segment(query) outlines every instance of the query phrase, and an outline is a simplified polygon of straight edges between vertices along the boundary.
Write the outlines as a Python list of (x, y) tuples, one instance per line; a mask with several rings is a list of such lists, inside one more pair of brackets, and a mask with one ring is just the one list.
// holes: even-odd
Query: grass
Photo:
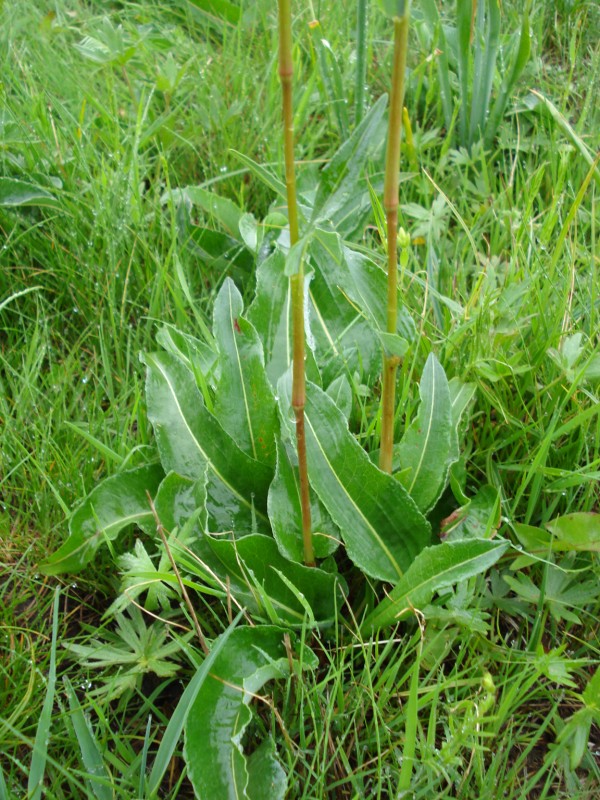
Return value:
[[(158, 320), (193, 331), (196, 324), (177, 265), (185, 276), (198, 316), (210, 323), (211, 300), (225, 273), (195, 255), (182, 238), (181, 220), (163, 200), (166, 189), (205, 184), (261, 219), (273, 197), (234, 157), (231, 148), (277, 168), (282, 164), (273, 3), (246, 3), (243, 26), (216, 23), (184, 3), (34, 3), (1, 5), (2, 96), (0, 158), (3, 175), (26, 179), (61, 197), (60, 208), (0, 208), (0, 569), (0, 763), (7, 797), (23, 796), (48, 683), (56, 580), (40, 577), (35, 566), (65, 538), (68, 511), (100, 478), (153, 444), (145, 413), (139, 351), (150, 347)], [(400, 369), (400, 409), (415, 406), (415, 367), (432, 342), (448, 373), (476, 383), (477, 398), (466, 434), (463, 464), (470, 494), (487, 481), (501, 491), (504, 530), (510, 535), (515, 523), (541, 525), (562, 513), (599, 510), (600, 467), (598, 187), (593, 179), (581, 194), (590, 164), (544, 110), (525, 103), (529, 87), (549, 98), (594, 155), (600, 116), (593, 92), (600, 70), (600, 15), (594, 3), (538, 3), (532, 14), (535, 51), (520, 85), (517, 112), (503, 121), (495, 152), (453, 150), (445, 138), (430, 55), (416, 46), (407, 98), (421, 172), (401, 182), (401, 223), (416, 239), (404, 280), (408, 303), (421, 328), (423, 353)], [(579, 622), (552, 616), (542, 595), (532, 604), (510, 592), (501, 567), (452, 598), (450, 617), (390, 631), (388, 640), (363, 641), (353, 624), (339, 622), (332, 641), (308, 640), (320, 663), (304, 680), (272, 685), (269, 702), (259, 702), (248, 744), (271, 730), (293, 780), (290, 797), (395, 797), (410, 775), (410, 797), (594, 798), (600, 786), (599, 731), (593, 725), (588, 750), (577, 769), (558, 739), (599, 659), (598, 599), (572, 604)], [(71, 662), (59, 645), (57, 683), (45, 770), (46, 797), (94, 797), (62, 679), (67, 673), (92, 724), (91, 731), (118, 797), (138, 797), (144, 754), (154, 752), (180, 687), (148, 676), (128, 706), (108, 705), (89, 693), (104, 679)], [(315, 13), (337, 59), (340, 81), (354, 99), (355, 19), (324, 0), (297, 8), (295, 53), (298, 157), (307, 173), (339, 143), (339, 113), (306, 25)], [(113, 560), (108, 555), (82, 574), (61, 583), (57, 641), (79, 635), (83, 622), (98, 626), (118, 587)], [(367, 54), (370, 101), (384, 86), (392, 50), (373, 8)], [(191, 797), (181, 762), (173, 761), (163, 797)], [(565, 565), (568, 574), (598, 577), (596, 554)], [(356, 433), (368, 438), (373, 413), (366, 398)], [(536, 564), (528, 572), (536, 586), (544, 586), (544, 565)], [(251, 289), (252, 276), (241, 267), (233, 274), (242, 288)], [(508, 27), (516, 30), (517, 8), (504, 3)], [(198, 223), (218, 228), (210, 216), (194, 208)], [(207, 612), (211, 634), (218, 635), (223, 622)], [(413, 748), (417, 758), (408, 774), (403, 756)], [(455, 314), (443, 297), (461, 304), (466, 313)], [(424, 258), (428, 237), (436, 258)]]

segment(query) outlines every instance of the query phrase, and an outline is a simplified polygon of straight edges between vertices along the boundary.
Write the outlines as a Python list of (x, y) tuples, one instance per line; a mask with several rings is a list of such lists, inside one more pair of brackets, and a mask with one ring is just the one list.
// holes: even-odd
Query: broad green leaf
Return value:
[(332, 399), (335, 404), (342, 412), (347, 421), (349, 419), (352, 411), (352, 390), (349, 382), (346, 376), (342, 374), (335, 379), (326, 389), (327, 395)]
[(457, 541), (467, 539), (490, 539), (500, 526), (501, 504), (499, 492), (495, 487), (487, 485), (480, 488), (474, 497), (465, 505), (454, 512), (442, 522), (440, 535), (448, 541)]
[(111, 800), (114, 796), (111, 777), (106, 766), (97, 740), (95, 736), (89, 720), (82, 709), (72, 685), (65, 674), (63, 680), (69, 704), (70, 712), (69, 719), (74, 729), (83, 764), (88, 774), (87, 783), (93, 794), (99, 800)]
[[(384, 270), (364, 255), (353, 250), (346, 246), (342, 246), (343, 260), (351, 277), (349, 282), (345, 275), (340, 274), (338, 280), (343, 280), (341, 286), (348, 296), (367, 317), (379, 332), (385, 332), (387, 328), (387, 276)], [(398, 292), (398, 313), (396, 333), (402, 338), (410, 342), (416, 338), (416, 328), (412, 318), (405, 308), (404, 300), (399, 287)]]
[(164, 474), (162, 468), (158, 465), (148, 465), (116, 474), (101, 482), (74, 511), (69, 521), (69, 536), (65, 543), (39, 567), (44, 574), (52, 575), (80, 570), (92, 559), (98, 548), (107, 540), (114, 540), (122, 530), (133, 524), (153, 527), (153, 519), (146, 492), (154, 496)]
[(240, 619), (241, 611), (225, 631), (213, 642), (209, 654), (204, 660), (183, 692), (177, 705), (169, 720), (167, 727), (162, 736), (161, 742), (148, 780), (148, 796), (149, 800), (156, 798), (160, 785), (170, 763), (185, 725), (189, 712), (201, 688), (207, 680), (212, 680), (211, 671), (218, 656), (222, 652)]
[(26, 181), (5, 177), (0, 177), (0, 207), (44, 206), (54, 208), (60, 207), (60, 202), (51, 193), (39, 186)]
[(312, 214), (312, 224), (325, 220), (344, 236), (349, 237), (362, 223), (363, 212), (371, 209), (366, 174), (367, 162), (372, 159), (383, 144), (385, 133), (384, 115), (387, 103), (387, 96), (383, 95), (373, 106), (365, 117), (335, 154), (321, 173)]
[[(188, 713), (185, 729), (184, 754), (190, 779), (198, 800), (278, 800), (284, 797), (285, 788), (279, 776), (273, 794), (249, 794), (248, 766), (242, 743), (244, 732), (252, 718), (249, 706), (254, 697), (269, 680), (288, 677), (289, 673), (289, 662), (284, 640), (284, 629), (266, 626), (238, 628), (230, 636), (226, 645), (217, 656), (211, 668), (210, 677), (203, 682)], [(258, 788), (262, 785), (253, 781), (251, 785)]]
[(512, 568), (519, 569), (532, 563), (539, 558), (546, 559), (552, 552), (574, 552), (583, 551), (596, 552), (600, 551), (600, 515), (592, 512), (576, 512), (555, 519), (545, 524), (548, 531), (539, 528), (519, 523), (513, 524), (516, 535), (527, 554), (516, 559)]
[(239, 238), (239, 224), (244, 212), (232, 201), (200, 186), (188, 186), (181, 189), (176, 189), (161, 198), (163, 203), (170, 195), (175, 202), (187, 202), (199, 207), (207, 214), (211, 216), (234, 238)]
[(241, 275), (246, 275), (250, 273), (254, 265), (254, 257), (240, 240), (226, 233), (205, 227), (190, 226), (185, 233), (185, 243), (189, 250), (216, 274), (227, 272), (231, 273), (233, 267), (237, 267)]
[(220, 376), (215, 401), (215, 415), (223, 427), (245, 453), (258, 461), (271, 465), (275, 464), (275, 434), (277, 427), (277, 416), (275, 400), (265, 370), (262, 346), (258, 335), (252, 324), (242, 317), (243, 300), (232, 280), (226, 279), (216, 299), (214, 309), (214, 333), (220, 352)]
[[(297, 464), (292, 464), (288, 450), (283, 443), (277, 446), (277, 466), (274, 479), (269, 489), (268, 502), (268, 513), (274, 537), (281, 553), (290, 560), (301, 563), (304, 559), (302, 528), (302, 522)], [(339, 532), (314, 493), (311, 497), (311, 513), (314, 549), (317, 558), (324, 558), (334, 552), (339, 543)]]
[(237, 25), (241, 19), (241, 10), (239, 6), (229, 0), (188, 0), (188, 2), (202, 13), (213, 19), (219, 18), (233, 25)]
[(546, 524), (546, 528), (554, 535), (553, 550), (600, 551), (600, 514), (591, 512), (576, 512), (557, 518)]
[(299, 626), (303, 624), (310, 608), (311, 623), (322, 624), (331, 623), (335, 617), (336, 599), (339, 583), (336, 575), (287, 560), (281, 555), (272, 536), (253, 534), (235, 540), (204, 536), (191, 546), (196, 558), (186, 557), (181, 554), (178, 558), (188, 571), (198, 575), (210, 585), (221, 590), (224, 595), (230, 594), (233, 599), (252, 614), (277, 622), (282, 624)]
[(273, 474), (271, 469), (246, 455), (206, 408), (192, 374), (178, 359), (168, 353), (144, 354), (144, 360), (148, 368), (146, 385), (148, 416), (154, 428), (160, 456), (164, 469), (196, 481), (208, 467), (208, 510), (220, 530), (250, 530), (255, 522), (266, 521), (266, 501), (268, 489)]
[(288, 784), (287, 776), (276, 755), (274, 740), (269, 736), (247, 760), (247, 769), (249, 778), (247, 788), (247, 796), (256, 800), (284, 800)]
[(193, 480), (171, 472), (165, 477), (159, 487), (154, 500), (154, 505), (159, 519), (166, 532), (171, 532), (176, 528), (180, 528), (193, 517), (197, 519), (202, 530), (206, 530), (207, 521), (206, 516), (206, 469), (199, 479)]
[[(397, 582), (419, 551), (429, 543), (431, 535), (430, 526), (404, 488), (395, 478), (379, 470), (351, 434), (342, 413), (328, 396), (313, 384), (308, 383), (305, 417), (307, 450), (310, 482), (335, 523), (339, 527), (350, 558), (371, 577)], [(290, 411), (290, 374), (279, 382), (280, 405), (282, 417), (288, 427), (289, 435), (293, 436), (295, 426)]]
[(384, 600), (371, 613), (362, 625), (364, 631), (372, 631), (393, 623), (414, 609), (421, 609), (432, 600), (434, 593), (487, 570), (498, 560), (510, 544), (503, 540), (494, 541), (473, 539), (468, 541), (446, 542), (426, 548), (416, 558), (405, 574)]
[(285, 274), (285, 255), (277, 248), (274, 253), (259, 265), (256, 275), (257, 286), (254, 298), (247, 312), (247, 317), (257, 331), (262, 341), (267, 375), (273, 387), (277, 387), (277, 381), (287, 370), (291, 361), (291, 312), (290, 283)]
[(449, 386), (443, 369), (433, 354), (430, 354), (425, 365), (420, 384), (421, 401), (417, 416), (406, 432), (398, 448), (401, 470), (410, 470), (402, 473), (399, 478), (421, 511), (425, 513), (431, 510), (441, 495), (446, 485), (450, 464), (458, 457), (454, 445), (455, 431), (452, 421), (451, 403)]
[(310, 327), (316, 342), (316, 351), (322, 363), (333, 356), (351, 373), (375, 374), (379, 371), (381, 362), (381, 349), (378, 337), (370, 324), (349, 301), (345, 295), (352, 285), (352, 278), (344, 261), (339, 238), (336, 234), (327, 234), (319, 232), (319, 236), (313, 238), (310, 248), (311, 262), (315, 269), (314, 276), (309, 286), (310, 306)]
[[(212, 394), (208, 387), (215, 387), (219, 377), (219, 367), (218, 354), (215, 343), (211, 346), (188, 334), (183, 333), (172, 326), (163, 325), (156, 334), (156, 340), (165, 350), (175, 356), (188, 367), (193, 374), (209, 409), (212, 411)], [(207, 338), (213, 343), (212, 336), (206, 327)]]

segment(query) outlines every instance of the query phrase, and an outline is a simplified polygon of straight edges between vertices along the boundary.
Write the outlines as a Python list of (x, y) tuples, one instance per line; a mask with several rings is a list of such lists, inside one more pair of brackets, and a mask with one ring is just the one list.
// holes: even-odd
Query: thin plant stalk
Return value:
[(367, 67), (367, 41), (368, 19), (368, 0), (358, 0), (357, 7), (357, 50), (356, 73), (355, 106), (355, 125), (358, 125), (364, 115), (365, 97), (365, 90)]
[[(404, 5), (404, 14), (393, 18), (394, 32), (394, 47), (392, 81), (390, 104), (384, 187), (384, 209), (386, 214), (387, 236), (388, 294), (387, 301), (387, 332), (395, 335), (397, 326), (397, 295), (398, 273), (397, 239), (398, 223), (400, 152), (402, 124), (410, 3)], [(382, 423), (379, 467), (384, 471), (391, 473), (392, 468), (396, 378), (400, 357), (385, 353), (383, 367), (382, 408)]]
[[(313, 544), (305, 433), (305, 340), (304, 317), (304, 267), (301, 259), (297, 274), (290, 276), (292, 301), (293, 353), (292, 405), (295, 417), (296, 427), (304, 556), (305, 563), (309, 566), (314, 566), (315, 561)], [(292, 95), (293, 68), (292, 41), (291, 0), (278, 0), (279, 14), (279, 72), (282, 88), (284, 136), (285, 171), (291, 247), (299, 240), (299, 226), (294, 157), (294, 129)]]

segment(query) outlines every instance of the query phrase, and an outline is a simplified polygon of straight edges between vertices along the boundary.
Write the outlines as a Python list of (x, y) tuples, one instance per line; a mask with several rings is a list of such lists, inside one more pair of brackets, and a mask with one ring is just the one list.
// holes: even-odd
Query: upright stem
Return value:
[[(314, 567), (315, 561), (312, 537), (310, 498), (307, 463), (304, 408), (305, 410), (305, 341), (304, 318), (304, 268), (301, 260), (298, 272), (290, 278), (292, 302), (293, 342), (293, 363), (292, 406), (295, 414), (300, 488), (300, 496), (305, 564)], [(285, 170), (291, 247), (299, 240), (299, 230), (294, 155), (294, 133), (292, 91), (293, 68), (292, 43), (291, 0), (278, 0), (279, 12), (279, 73), (282, 87), (283, 103)]]
[[(397, 318), (397, 276), (398, 270), (397, 245), (399, 177), (403, 101), (409, 21), (409, 3), (407, 3), (402, 17), (394, 17), (394, 47), (392, 85), (390, 99), (390, 105), (384, 188), (384, 206), (387, 223), (388, 299), (387, 314), (387, 333), (396, 334)], [(396, 374), (400, 360), (397, 356), (384, 354), (383, 370), (382, 409), (382, 425), (380, 455), (380, 468), (390, 474), (392, 469)]]

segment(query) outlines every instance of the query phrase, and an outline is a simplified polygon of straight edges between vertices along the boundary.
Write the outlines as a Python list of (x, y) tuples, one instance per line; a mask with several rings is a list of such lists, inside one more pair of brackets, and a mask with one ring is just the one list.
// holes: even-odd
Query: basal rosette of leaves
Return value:
[[(386, 326), (387, 280), (377, 255), (352, 246), (352, 238), (372, 213), (367, 175), (370, 160), (379, 157), (384, 136), (385, 99), (381, 97), (320, 174), (317, 183), (298, 197), (304, 235), (291, 248), (281, 215), (275, 211), (261, 225), (233, 205), (198, 187), (183, 189), (167, 198), (185, 211), (195, 204), (208, 209), (220, 220), (236, 250), (255, 265), (255, 293), (246, 306), (234, 281), (226, 277), (215, 300), (211, 331), (202, 324), (198, 336), (164, 325), (157, 333), (158, 350), (141, 355), (146, 369), (146, 404), (156, 443), (156, 460), (110, 475), (71, 514), (68, 539), (42, 567), (46, 574), (76, 572), (92, 562), (99, 548), (135, 526), (143, 533), (132, 552), (118, 556), (124, 590), (111, 609), (120, 614), (132, 600), (143, 599), (148, 611), (168, 611), (182, 590), (222, 600), (223, 618), (238, 610), (258, 625), (229, 630), (216, 640), (192, 681), (176, 727), (164, 738), (174, 746), (183, 730), (187, 766), (198, 797), (284, 797), (286, 780), (269, 740), (247, 759), (241, 738), (250, 718), (249, 701), (265, 682), (298, 667), (293, 652), (295, 628), (332, 625), (348, 604), (364, 617), (363, 599), (349, 596), (346, 578), (380, 580), (393, 585), (386, 598), (365, 616), (364, 633), (395, 623), (404, 613), (431, 602), (436, 592), (488, 569), (505, 552), (507, 542), (492, 540), (498, 496), (469, 504), (455, 466), (459, 459), (459, 428), (475, 389), (457, 379), (449, 380), (432, 351), (421, 367), (418, 410), (395, 448), (392, 473), (383, 472), (352, 431), (356, 384), (371, 394), (377, 393), (383, 353), (406, 354), (417, 346), (416, 328), (399, 297), (396, 333)], [(305, 323), (307, 338), (305, 424), (315, 568), (304, 566), (298, 464), (291, 398), (292, 308), (289, 280), (302, 262), (305, 275)], [(464, 509), (459, 526), (441, 543), (437, 534), (439, 501), (450, 485)], [(284, 200), (286, 187), (274, 176), (246, 159), (245, 163)], [(163, 775), (160, 751), (150, 778), (151, 797)], [(168, 550), (180, 573), (176, 575), (156, 526), (165, 532)], [(182, 237), (187, 237), (188, 216), (181, 212)], [(208, 758), (223, 767), (207, 775)]]

